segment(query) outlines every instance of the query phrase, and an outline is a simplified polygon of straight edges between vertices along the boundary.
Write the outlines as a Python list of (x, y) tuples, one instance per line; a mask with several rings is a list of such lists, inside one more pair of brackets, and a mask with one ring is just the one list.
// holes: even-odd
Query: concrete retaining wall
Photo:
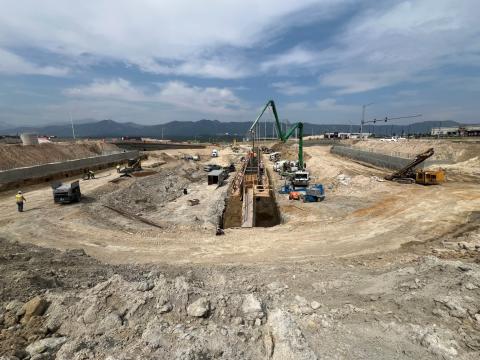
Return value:
[(65, 177), (76, 174), (82, 173), (84, 169), (97, 169), (138, 157), (139, 151), (127, 151), (125, 152), (98, 156), (67, 161), (13, 169), (0, 171), (0, 188), (12, 187), (12, 185), (38, 182), (43, 181), (48, 181), (54, 178)]
[(335, 154), (376, 166), (393, 170), (397, 170), (402, 168), (412, 161), (412, 159), (401, 158), (372, 152), (364, 151), (345, 146), (334, 145), (331, 149), (331, 153)]
[(304, 140), (304, 147), (315, 146), (320, 146), (324, 145), (325, 146), (332, 145), (336, 145), (340, 144), (341, 140), (339, 139), (317, 139), (313, 140)]

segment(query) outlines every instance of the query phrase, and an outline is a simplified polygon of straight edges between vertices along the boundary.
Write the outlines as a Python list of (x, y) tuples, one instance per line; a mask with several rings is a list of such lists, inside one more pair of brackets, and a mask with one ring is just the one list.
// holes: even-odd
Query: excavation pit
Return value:
[(229, 228), (240, 227), (244, 228), (259, 227), (272, 227), (280, 224), (281, 218), (279, 208), (276, 202), (274, 191), (271, 187), (270, 176), (267, 171), (264, 171), (263, 166), (259, 166), (257, 159), (260, 158), (252, 153), (242, 167), (237, 173), (230, 187), (226, 201), (225, 210), (223, 216), (223, 228)]

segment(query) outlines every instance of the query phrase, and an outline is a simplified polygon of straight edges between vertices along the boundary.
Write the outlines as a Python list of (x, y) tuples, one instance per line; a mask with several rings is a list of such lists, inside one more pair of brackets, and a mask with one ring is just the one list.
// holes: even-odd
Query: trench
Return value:
[[(272, 227), (281, 224), (281, 213), (275, 197), (275, 192), (273, 188), (269, 188), (268, 196), (254, 196), (251, 192), (244, 189), (239, 189), (239, 191), (234, 191), (235, 181), (232, 183), (225, 200), (225, 207), (220, 222), (222, 228), (240, 228), (245, 221), (245, 208), (252, 207), (250, 210), (253, 214), (253, 218), (250, 225), (245, 227)], [(268, 170), (266, 173), (270, 185), (272, 182)], [(248, 197), (252, 198), (249, 201)], [(248, 204), (244, 204), (246, 201)]]

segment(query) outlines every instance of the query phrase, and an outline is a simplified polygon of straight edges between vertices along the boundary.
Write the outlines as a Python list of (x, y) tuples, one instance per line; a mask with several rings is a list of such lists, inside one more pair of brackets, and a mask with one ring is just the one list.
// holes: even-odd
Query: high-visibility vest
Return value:
[(22, 194), (17, 194), (16, 197), (16, 202), (18, 203), (22, 203), (24, 200), (24, 198)]

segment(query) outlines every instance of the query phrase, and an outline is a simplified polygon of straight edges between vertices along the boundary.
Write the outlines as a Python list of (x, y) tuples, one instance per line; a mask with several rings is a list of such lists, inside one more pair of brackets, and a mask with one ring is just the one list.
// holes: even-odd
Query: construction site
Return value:
[[(248, 142), (173, 146), (161, 150), (139, 149), (98, 141), (83, 141), (49, 144), (0, 146), (0, 296), (0, 359), (397, 359), (478, 359), (480, 355), (480, 141), (421, 140), (412, 138), (390, 143), (376, 139), (341, 140), (334, 144), (304, 140), (302, 122), (283, 131), (271, 100), (252, 124)], [(264, 111), (272, 111), (277, 121), (277, 139), (262, 140), (256, 134)], [(20, 190), (24, 200), (22, 212), (17, 211), (15, 200)]]

